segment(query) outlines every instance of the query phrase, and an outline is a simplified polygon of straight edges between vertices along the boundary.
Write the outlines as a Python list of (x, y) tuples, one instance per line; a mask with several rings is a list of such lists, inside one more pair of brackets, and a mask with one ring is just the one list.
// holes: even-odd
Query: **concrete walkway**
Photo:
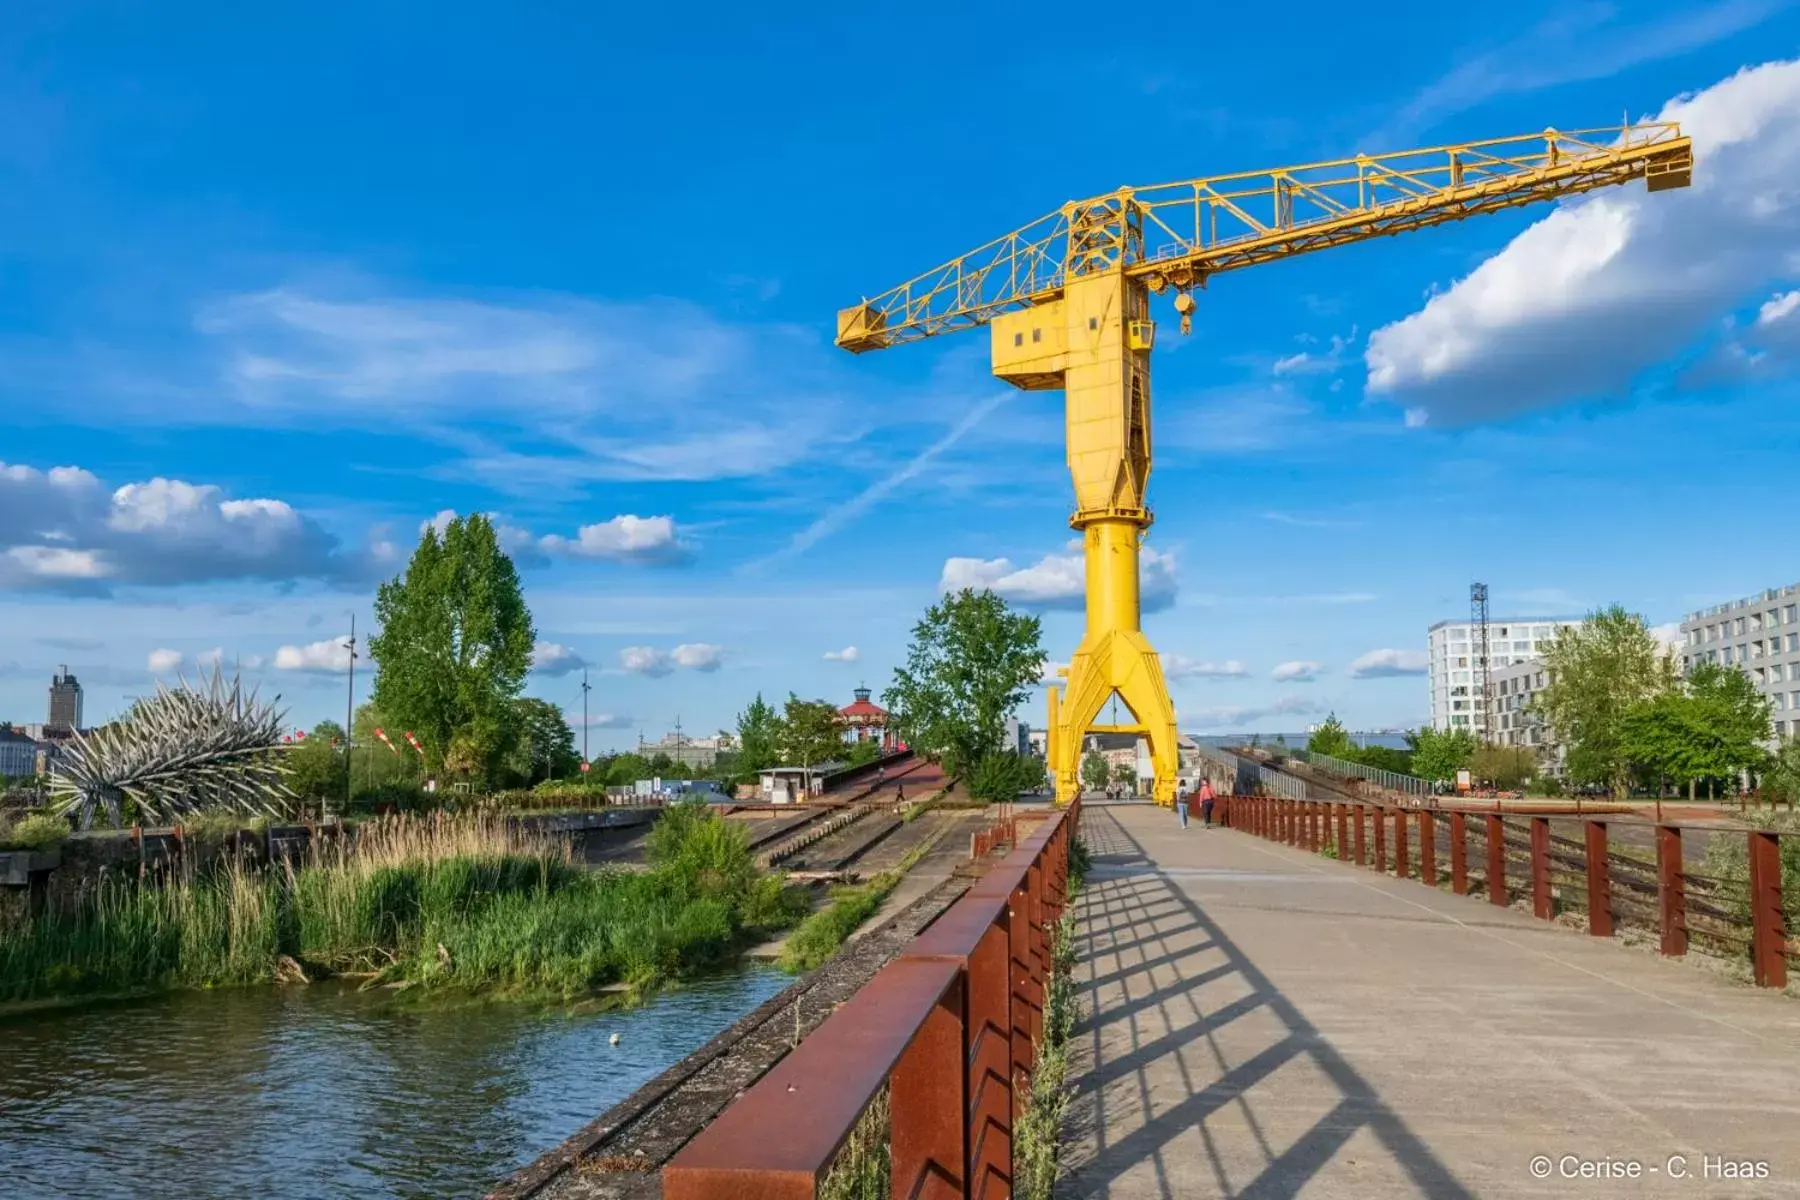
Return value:
[[(1079, 908), (1083, 931), (1078, 980), (1086, 1015), (1076, 1033), (1076, 1089), (1062, 1197), (1279, 1197), (1800, 1196), (1800, 1001), (1734, 985), (1706, 972), (1538, 922), (1532, 918), (1225, 830), (1179, 829), (1172, 814), (1146, 806), (1084, 807), (1082, 835), (1095, 859)], [(1565, 1178), (1573, 1156), (1625, 1172), (1636, 1161), (1639, 1177)], [(1766, 1162), (1766, 1178), (1743, 1181), (1720, 1177), (1740, 1162)], [(1549, 1156), (1550, 1177), (1534, 1178), (1532, 1159)]]

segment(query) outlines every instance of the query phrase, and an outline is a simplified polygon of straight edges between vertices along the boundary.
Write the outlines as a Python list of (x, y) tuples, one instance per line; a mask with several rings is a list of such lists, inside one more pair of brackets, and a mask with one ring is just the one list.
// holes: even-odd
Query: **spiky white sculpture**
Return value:
[(126, 718), (75, 738), (53, 770), (50, 789), (60, 812), (77, 818), (82, 828), (89, 828), (102, 810), (118, 825), (124, 800), (133, 800), (140, 820), (161, 822), (206, 809), (223, 809), (248, 814), (280, 815), (291, 810), (297, 796), (286, 786), (287, 765), (280, 739), (285, 712), (245, 691), (238, 676), (227, 681), (218, 668), (196, 689), (183, 678), (175, 689), (158, 682), (155, 696), (136, 702)]

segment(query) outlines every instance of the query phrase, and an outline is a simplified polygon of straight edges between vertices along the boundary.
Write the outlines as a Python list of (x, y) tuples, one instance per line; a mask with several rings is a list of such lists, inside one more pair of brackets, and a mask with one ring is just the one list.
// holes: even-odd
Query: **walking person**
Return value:
[(1188, 826), (1189, 809), (1188, 804), (1188, 797), (1181, 790), (1178, 783), (1175, 801), (1175, 805), (1181, 828), (1185, 830)]
[(1216, 798), (1209, 778), (1202, 780), (1199, 793), (1203, 825), (1208, 828), (1212, 827), (1212, 820)]

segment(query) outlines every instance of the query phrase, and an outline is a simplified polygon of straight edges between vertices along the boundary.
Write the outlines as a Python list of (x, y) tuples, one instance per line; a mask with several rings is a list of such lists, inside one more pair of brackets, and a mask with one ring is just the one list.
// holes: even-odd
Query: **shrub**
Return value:
[(4, 835), (4, 845), (23, 850), (46, 850), (60, 845), (70, 836), (71, 829), (67, 819), (46, 813), (35, 813), (25, 817)]

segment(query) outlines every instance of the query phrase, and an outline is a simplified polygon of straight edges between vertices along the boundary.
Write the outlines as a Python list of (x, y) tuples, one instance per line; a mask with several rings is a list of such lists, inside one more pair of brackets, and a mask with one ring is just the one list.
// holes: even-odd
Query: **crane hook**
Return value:
[(1192, 326), (1191, 315), (1195, 307), (1195, 302), (1190, 292), (1184, 290), (1175, 297), (1174, 304), (1175, 309), (1180, 315), (1180, 332), (1184, 335), (1191, 334)]

